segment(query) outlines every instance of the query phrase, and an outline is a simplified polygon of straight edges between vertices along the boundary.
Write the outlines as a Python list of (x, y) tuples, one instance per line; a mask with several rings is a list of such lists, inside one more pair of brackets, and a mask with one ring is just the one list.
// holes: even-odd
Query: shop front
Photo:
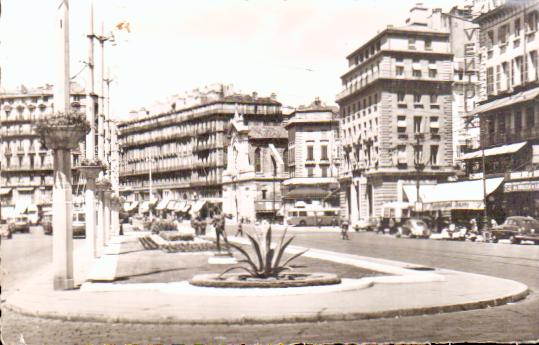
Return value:
[(516, 180), (512, 180), (505, 183), (503, 190), (504, 191), (503, 206), (507, 216), (530, 216), (539, 219), (539, 178), (535, 180), (524, 180), (520, 181)]

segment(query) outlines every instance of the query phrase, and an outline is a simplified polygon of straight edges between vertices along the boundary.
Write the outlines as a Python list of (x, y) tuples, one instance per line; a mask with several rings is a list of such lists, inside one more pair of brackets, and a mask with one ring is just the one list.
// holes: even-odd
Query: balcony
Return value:
[(263, 200), (255, 200), (255, 212), (270, 212), (272, 213), (277, 211), (281, 208), (282, 204), (280, 200), (280, 198), (276, 198), (275, 204), (274, 202), (273, 204), (273, 200), (267, 200), (269, 199)]
[(336, 96), (336, 100), (339, 101), (360, 91), (380, 79), (414, 80), (432, 82), (432, 81), (439, 82), (452, 82), (452, 73), (437, 73), (435, 77), (430, 77), (427, 72), (428, 70), (426, 67), (421, 69), (421, 75), (414, 75), (413, 70), (409, 70), (399, 71), (398, 75), (396, 69), (397, 66), (390, 68), (382, 69), (369, 75), (369, 78), (366, 78), (361, 81), (355, 82), (343, 90)]
[(498, 145), (515, 143), (521, 141), (531, 140), (535, 140), (539, 139), (539, 126), (534, 127), (517, 129), (508, 129), (504, 131), (486, 133), (482, 135), (481, 142), (482, 146), (493, 146)]

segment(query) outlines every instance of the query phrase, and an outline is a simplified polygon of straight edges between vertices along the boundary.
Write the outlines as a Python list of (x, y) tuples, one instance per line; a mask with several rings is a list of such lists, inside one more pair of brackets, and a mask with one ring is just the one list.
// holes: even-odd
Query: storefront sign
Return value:
[(484, 205), (483, 201), (445, 201), (441, 202), (425, 203), (424, 206), (424, 210), (439, 210), (443, 211), (454, 210), (479, 210), (484, 209)]
[(523, 181), (521, 182), (513, 182), (505, 183), (504, 188), (504, 192), (522, 192), (535, 191), (539, 191), (539, 181)]

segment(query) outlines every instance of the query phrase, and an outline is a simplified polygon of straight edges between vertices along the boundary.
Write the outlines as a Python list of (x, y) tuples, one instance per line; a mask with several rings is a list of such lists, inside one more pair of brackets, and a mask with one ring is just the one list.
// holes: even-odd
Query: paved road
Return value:
[[(341, 342), (454, 341), (484, 341), (489, 340), (506, 341), (539, 339), (539, 278), (539, 246), (417, 240), (365, 233), (351, 233), (352, 241), (341, 241), (338, 233), (318, 233), (296, 232), (295, 244), (410, 262), (418, 264), (478, 273), (516, 280), (526, 284), (534, 291), (526, 300), (515, 304), (482, 310), (392, 319), (305, 324), (230, 326), (162, 326), (154, 325), (63, 322), (22, 316), (9, 312), (2, 316), (3, 336), (6, 344), (17, 344), (22, 334), (27, 344), (45, 344), (70, 343), (74, 344), (177, 343), (212, 343)], [(23, 258), (29, 262), (23, 264), (26, 270), (36, 269), (50, 258), (50, 239), (37, 233), (30, 235), (17, 235), (14, 240), (2, 242), (2, 264), (10, 272)], [(23, 279), (24, 273), (13, 273), (14, 279)]]

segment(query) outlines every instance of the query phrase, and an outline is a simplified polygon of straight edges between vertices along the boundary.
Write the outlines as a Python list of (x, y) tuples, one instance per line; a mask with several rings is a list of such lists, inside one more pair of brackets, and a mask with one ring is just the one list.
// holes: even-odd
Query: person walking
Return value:
[(348, 220), (344, 219), (343, 219), (341, 223), (341, 236), (342, 240), (350, 240), (348, 233), (349, 228), (349, 224)]
[(243, 237), (243, 220), (244, 222), (243, 218), (241, 218), (238, 224), (237, 232), (235, 236), (236, 236), (240, 235), (239, 236)]

